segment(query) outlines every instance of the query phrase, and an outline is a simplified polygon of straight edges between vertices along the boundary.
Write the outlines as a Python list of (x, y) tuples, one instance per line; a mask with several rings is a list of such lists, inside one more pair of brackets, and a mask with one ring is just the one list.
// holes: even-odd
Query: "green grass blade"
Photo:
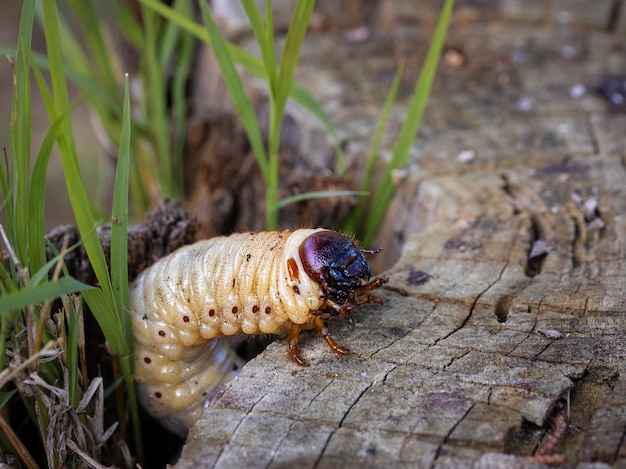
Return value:
[[(107, 304), (111, 310), (115, 307), (111, 301), (113, 295), (109, 277), (107, 265), (102, 247), (94, 229), (95, 223), (89, 205), (89, 201), (83, 184), (78, 162), (71, 122), (69, 118), (63, 119), (60, 130), (61, 134), (57, 142), (60, 150), (67, 188), (74, 215), (93, 269), (107, 300)], [(67, 85), (64, 74), (61, 45), (57, 15), (56, 0), (46, 0), (43, 4), (44, 29), (45, 33), (50, 66), (50, 75), (54, 97), (55, 115), (50, 117), (53, 121), (70, 108), (67, 89)]]
[[(373, 174), (379, 154), (384, 131), (392, 106), (395, 101), (401, 80), (403, 69), (401, 64), (397, 69), (391, 86), (388, 93), (375, 129), (365, 166), (364, 174), (359, 189), (361, 193), (365, 193), (371, 188)], [(359, 232), (368, 206), (366, 197), (362, 196), (357, 206), (343, 225), (343, 229), (349, 232)]]
[(300, 47), (305, 35), (315, 2), (314, 0), (302, 0), (296, 4), (287, 33), (283, 52), (278, 70), (277, 82), (272, 87), (270, 99), (269, 134), (268, 138), (269, 146), (269, 177), (266, 181), (266, 225), (268, 229), (275, 229), (278, 224), (278, 179), (280, 135), (285, 108), (293, 80), (293, 76), (298, 59)]
[[(121, 118), (121, 106), (118, 105), (119, 98), (117, 94), (113, 95), (107, 94), (92, 75), (85, 76), (72, 64), (65, 63), (64, 68), (67, 79), (69, 80), (82, 90), (89, 96), (91, 100), (96, 100), (99, 105), (118, 120)], [(35, 64), (43, 70), (49, 70), (49, 62), (47, 56), (42, 54), (33, 52), (31, 55), (31, 64)], [(16, 56), (16, 51), (15, 46), (0, 45), (0, 56), (7, 56), (14, 59)]]
[(374, 204), (371, 208), (370, 214), (363, 241), (366, 247), (371, 243), (384, 217), (395, 190), (394, 184), (392, 180), (392, 172), (401, 166), (405, 165), (410, 157), (410, 149), (416, 137), (434, 78), (443, 46), (453, 6), (455, 0), (446, 0), (443, 8), (424, 63), (421, 70), (418, 82), (403, 125), (393, 150), (392, 159), (386, 169), (378, 185), (373, 197)]
[(19, 310), (31, 305), (57, 298), (63, 295), (80, 292), (87, 293), (88, 290), (95, 289), (91, 286), (80, 282), (70, 277), (64, 277), (54, 281), (46, 282), (33, 287), (27, 286), (18, 290), (3, 294), (0, 298), (0, 314), (12, 310)]
[[(258, 8), (254, 0), (242, 0), (242, 4), (248, 17), (255, 38), (259, 46), (266, 74), (267, 74), (271, 94), (275, 96), (277, 83), (276, 76), (275, 50), (273, 36), (274, 32), (269, 23), (265, 26)], [(272, 15), (271, 6), (271, 1), (266, 4), (266, 21), (271, 22)]]
[(169, 136), (166, 103), (167, 96), (165, 80), (165, 70), (161, 68), (158, 51), (159, 47), (159, 37), (161, 33), (159, 26), (160, 18), (149, 8), (142, 6), (141, 10), (145, 37), (145, 47), (142, 53), (142, 60), (145, 68), (142, 72), (144, 79), (143, 99), (145, 112), (150, 117), (152, 130), (150, 139), (155, 148), (158, 171), (156, 173), (156, 177), (159, 182), (163, 196), (169, 199), (173, 197), (173, 192), (169, 154)]
[(30, 269), (31, 273), (39, 271), (46, 263), (45, 234), (46, 181), (47, 177), (49, 159), (55, 142), (59, 135), (59, 131), (64, 120), (69, 117), (72, 110), (83, 100), (80, 97), (72, 102), (71, 108), (56, 119), (48, 129), (43, 139), (38, 152), (33, 169), (29, 191), (29, 231)]
[(187, 34), (180, 34), (180, 44), (178, 48), (178, 61), (176, 67), (177, 71), (172, 78), (171, 94), (172, 96), (172, 120), (173, 132), (172, 169), (172, 176), (175, 187), (181, 194), (175, 193), (176, 196), (183, 197), (184, 181), (184, 155), (187, 136), (188, 109), (189, 105), (187, 98), (186, 90), (188, 79), (192, 71), (195, 52), (195, 39), (191, 36)]
[(122, 129), (116, 169), (115, 183), (113, 197), (111, 236), (111, 278), (114, 295), (117, 302), (117, 310), (121, 315), (119, 319), (124, 328), (126, 340), (129, 344), (133, 343), (130, 317), (127, 312), (129, 307), (128, 282), (128, 247), (127, 234), (129, 213), (128, 212), (129, 174), (131, 147), (131, 130), (129, 85), (127, 76), (125, 82), (125, 88)]
[[(61, 256), (61, 253), (55, 251), (55, 256), (42, 265), (31, 277), (29, 283), (29, 287), (33, 288), (40, 284), (40, 283), (44, 283), (48, 280), (49, 272), (56, 264)], [(72, 251), (83, 243), (79, 242), (65, 250), (64, 255)], [(69, 275), (64, 267), (64, 274)]]
[(12, 389), (12, 390), (6, 392), (0, 393), (0, 411), (5, 405), (17, 391), (16, 389)]
[(240, 78), (235, 68), (233, 60), (229, 52), (226, 42), (221, 35), (214, 21), (211, 13), (207, 5), (203, 2), (201, 2), (202, 13), (207, 30), (211, 39), (211, 43), (225, 83), (234, 106), (239, 116), (247, 135), (264, 178), (267, 180), (269, 175), (268, 161), (259, 124), (254, 109), (247, 96)]
[(78, 372), (79, 368), (78, 361), (78, 344), (79, 322), (78, 316), (80, 312), (75, 310), (74, 303), (71, 299), (64, 304), (68, 306), (65, 310), (67, 325), (67, 361), (70, 405), (74, 407), (78, 404), (79, 399), (77, 391), (79, 386), (78, 379)]
[(144, 47), (143, 29), (135, 17), (129, 10), (127, 5), (123, 2), (117, 2), (113, 2), (115, 10), (115, 17), (117, 20), (119, 26), (119, 30), (129, 44), (134, 48), (141, 51)]
[(291, 90), (291, 85), (293, 81), (293, 77), (298, 60), (300, 48), (307, 30), (315, 4), (315, 0), (302, 0), (298, 1), (289, 26), (279, 67), (278, 78), (276, 101), (277, 108), (283, 108)]
[(352, 196), (367, 195), (367, 192), (363, 193), (363, 192), (347, 190), (342, 190), (340, 191), (314, 191), (298, 194), (279, 200), (277, 206), (279, 208), (283, 208), (291, 204), (312, 199), (323, 198), (337, 197)]
[(111, 278), (114, 296), (119, 314), (118, 322), (121, 326), (127, 352), (120, 357), (128, 393), (131, 417), (133, 425), (137, 456), (140, 461), (144, 461), (141, 427), (138, 410), (138, 402), (136, 397), (133, 379), (134, 367), (134, 342), (129, 307), (128, 254), (128, 232), (129, 174), (131, 151), (131, 107), (129, 89), (129, 78), (126, 74), (123, 111), (122, 129), (118, 154), (113, 198), (111, 236)]
[(116, 319), (111, 317), (111, 308), (108, 300), (105, 296), (102, 290), (95, 288), (95, 289), (83, 291), (82, 295), (97, 321), (100, 328), (107, 339), (107, 341), (116, 354), (121, 357), (129, 355), (130, 351), (129, 347), (125, 339), (125, 334), (122, 325)]
[(94, 74), (98, 77), (99, 86), (105, 89), (107, 93), (114, 96), (118, 96), (118, 85), (111, 56), (111, 52), (104, 38), (102, 27), (103, 22), (100, 16), (94, 8), (92, 0), (71, 0), (71, 4), (80, 17), (82, 29), (85, 33), (85, 39), (89, 47), (90, 53), (93, 63)]
[[(165, 21), (162, 27), (159, 40), (157, 54), (158, 52), (158, 61), (159, 67), (164, 75), (172, 59), (178, 60), (178, 53), (177, 49), (180, 33), (180, 28), (174, 23)], [(189, 3), (187, 0), (177, 0), (172, 4), (171, 8), (184, 16), (190, 14)], [(152, 10), (148, 9), (151, 15), (155, 13)], [(178, 71), (177, 66), (175, 71)]]
[[(13, 102), (11, 120), (11, 139), (13, 196), (14, 200), (13, 208), (14, 226), (8, 226), (9, 231), (16, 254), (23, 266), (28, 264), (28, 193), (30, 169), (31, 125), (31, 109), (30, 102), (31, 98), (29, 70), (30, 64), (30, 48), (34, 18), (35, 0), (28, 0), (24, 2), (21, 17), (14, 73)], [(13, 221), (7, 219), (8, 224)]]
[(5, 215), (4, 217), (7, 228), (7, 232), (11, 233), (13, 226), (11, 220), (14, 220), (14, 212), (12, 202), (12, 193), (10, 177), (9, 173), (11, 169), (8, 160), (6, 149), (1, 155), (2, 160), (0, 164), (0, 189), (2, 193), (2, 202), (0, 205), (0, 213), (5, 210)]

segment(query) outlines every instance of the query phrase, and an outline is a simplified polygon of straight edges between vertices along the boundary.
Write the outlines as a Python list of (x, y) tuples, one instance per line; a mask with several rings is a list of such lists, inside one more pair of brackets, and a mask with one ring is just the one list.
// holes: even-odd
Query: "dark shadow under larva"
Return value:
[(382, 303), (381, 299), (368, 292), (387, 282), (387, 278), (377, 278), (370, 282), (371, 271), (364, 254), (376, 252), (360, 249), (351, 238), (332, 231), (321, 229), (301, 229), (295, 231), (247, 233), (209, 239), (182, 248), (163, 258), (141, 273), (130, 288), (130, 301), (135, 347), (136, 378), (140, 399), (147, 411), (175, 433), (184, 434), (198, 418), (204, 405), (218, 386), (234, 377), (240, 364), (237, 356), (223, 337), (238, 334), (286, 334), (290, 357), (299, 365), (306, 366), (298, 351), (297, 343), (301, 329), (315, 327), (324, 338), (333, 352), (339, 355), (349, 354), (347, 350), (339, 346), (329, 334), (322, 318), (322, 313), (331, 312), (344, 315), (355, 305), (367, 303)]

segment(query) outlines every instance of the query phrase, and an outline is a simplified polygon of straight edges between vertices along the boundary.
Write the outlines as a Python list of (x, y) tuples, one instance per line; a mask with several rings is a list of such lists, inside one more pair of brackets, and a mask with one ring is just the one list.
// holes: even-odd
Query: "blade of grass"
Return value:
[(8, 224), (15, 220), (15, 226), (7, 226), (16, 253), (22, 265), (26, 266), (28, 262), (28, 195), (30, 168), (31, 125), (31, 109), (30, 102), (31, 98), (29, 70), (30, 64), (30, 48), (34, 18), (35, 0), (26, 0), (23, 5), (18, 36), (18, 42), (14, 72), (13, 95), (13, 101), (11, 119), (11, 142), (13, 185), (14, 211), (11, 215), (13, 219), (7, 219)]
[[(119, 120), (121, 116), (120, 95), (114, 75), (110, 52), (108, 52), (99, 26), (97, 22), (100, 16), (95, 13), (88, 0), (72, 0), (73, 9), (78, 13), (82, 30), (80, 35), (74, 34), (75, 30), (58, 11), (59, 31), (63, 55), (66, 64), (71, 64), (80, 76), (96, 85), (90, 90), (99, 90), (92, 94), (90, 99), (91, 109), (97, 116), (106, 134), (116, 146), (119, 133)], [(82, 50), (87, 46), (88, 53)], [(110, 101), (105, 101), (108, 95)]]
[(124, 325), (125, 336), (128, 343), (133, 343), (130, 315), (126, 313), (129, 307), (128, 282), (128, 245), (127, 236), (129, 212), (128, 214), (129, 171), (131, 148), (131, 126), (129, 88), (128, 75), (126, 75), (125, 82), (124, 107), (119, 151), (117, 160), (112, 212), (111, 239), (111, 280), (118, 311), (126, 312), (121, 318)]
[(301, 0), (296, 3), (296, 7), (289, 26), (279, 67), (276, 100), (276, 104), (278, 109), (284, 108), (290, 92), (296, 65), (298, 61), (300, 48), (306, 33), (315, 4), (315, 0)]
[[(61, 124), (61, 134), (57, 142), (60, 150), (67, 188), (74, 215), (88, 255), (96, 276), (107, 299), (106, 303), (111, 311), (116, 307), (111, 301), (113, 295), (107, 265), (102, 247), (94, 229), (95, 222), (89, 207), (89, 201), (82, 180), (78, 162), (71, 121), (67, 117)], [(61, 45), (57, 15), (56, 0), (48, 0), (43, 3), (43, 11), (44, 27), (50, 66), (50, 76), (52, 83), (55, 115), (50, 117), (53, 121), (64, 114), (65, 110), (70, 108), (61, 52)]]
[[(401, 64), (397, 69), (391, 86), (388, 93), (375, 129), (365, 166), (364, 174), (359, 189), (361, 193), (369, 194), (368, 191), (372, 184), (372, 178), (376, 163), (380, 150), (383, 134), (392, 106), (395, 101), (401, 80), (403, 69)], [(366, 209), (368, 205), (366, 196), (361, 196), (358, 205), (343, 224), (341, 228), (347, 232), (360, 233)]]
[[(79, 324), (78, 315), (80, 312), (75, 310), (73, 301), (67, 301), (67, 296), (64, 302), (64, 306), (67, 324), (67, 345), (66, 349), (67, 359), (68, 378), (69, 388), (69, 402), (71, 406), (75, 407), (79, 401), (78, 392), (79, 385), (78, 380), (78, 328)], [(85, 375), (84, 379), (88, 378)]]
[(268, 21), (267, 27), (265, 26), (259, 10), (254, 0), (242, 0), (242, 4), (244, 8), (251, 25), (255, 38), (260, 49), (261, 55), (271, 94), (275, 94), (277, 81), (275, 59), (275, 50), (273, 36), (273, 27), (270, 31), (270, 24), (272, 16), (271, 5), (271, 1), (266, 2), (266, 21)]
[(119, 31), (123, 36), (135, 49), (140, 50), (144, 48), (144, 40), (142, 28), (140, 24), (135, 17), (129, 10), (127, 4), (124, 2), (112, 2), (116, 12), (115, 17), (119, 25)]
[(45, 218), (46, 184), (48, 165), (49, 160), (55, 142), (59, 135), (59, 130), (64, 119), (68, 118), (72, 110), (83, 100), (80, 97), (73, 101), (70, 109), (57, 118), (48, 129), (43, 139), (39, 149), (33, 169), (29, 191), (29, 232), (30, 269), (31, 273), (39, 271), (46, 263), (45, 234)]
[[(178, 55), (176, 67), (176, 72), (172, 78), (171, 91), (172, 101), (173, 146), (171, 163), (172, 167), (172, 176), (175, 183), (175, 187), (181, 192), (184, 187), (184, 154), (187, 135), (187, 130), (188, 102), (186, 92), (186, 88), (189, 77), (192, 71), (196, 47), (195, 39), (190, 35), (179, 31), (179, 45), (177, 49)], [(187, 0), (180, 0), (181, 9), (186, 8), (182, 11), (187, 11), (189, 7)], [(173, 25), (173, 23), (168, 22), (168, 25)], [(182, 197), (182, 193), (177, 195)]]
[(278, 71), (277, 82), (273, 91), (270, 96), (269, 134), (268, 138), (269, 146), (269, 178), (266, 182), (266, 228), (275, 229), (278, 224), (278, 176), (280, 135), (285, 108), (293, 80), (293, 76), (299, 55), (299, 51), (306, 32), (316, 0), (302, 0), (297, 3), (289, 25), (281, 58)]
[(410, 156), (410, 149), (415, 139), (420, 124), (437, 68), (452, 11), (454, 0), (446, 0), (443, 8), (424, 63), (420, 72), (419, 78), (415, 91), (408, 108), (407, 115), (393, 150), (392, 158), (385, 170), (374, 193), (372, 205), (363, 240), (364, 246), (369, 246), (377, 232), (382, 222), (395, 190), (395, 186), (392, 179), (393, 171), (406, 164)]
[(46, 282), (34, 287), (27, 286), (16, 291), (8, 293), (4, 293), (0, 299), (0, 313), (4, 313), (12, 310), (16, 311), (25, 308), (30, 305), (41, 303), (47, 300), (57, 298), (63, 295), (80, 292), (86, 293), (87, 290), (94, 289), (94, 287), (80, 282), (70, 277), (64, 277), (54, 281)]
[(71, 4), (80, 17), (85, 35), (85, 39), (89, 45), (90, 55), (95, 65), (92, 67), (96, 76), (98, 76), (98, 82), (101, 87), (105, 89), (107, 93), (114, 96), (118, 96), (118, 85), (109, 48), (106, 43), (102, 29), (102, 21), (99, 15), (94, 8), (92, 0), (71, 0)]
[(128, 233), (129, 173), (131, 153), (131, 107), (129, 91), (129, 78), (126, 74), (125, 83), (122, 129), (118, 154), (113, 198), (111, 236), (111, 279), (118, 312), (122, 313), (119, 320), (128, 350), (125, 355), (119, 356), (126, 384), (135, 439), (135, 446), (139, 461), (144, 460), (141, 426), (138, 410), (138, 404), (133, 380), (134, 368), (134, 342), (129, 311), (128, 252)]
[[(50, 270), (56, 265), (59, 259), (62, 255), (66, 255), (78, 247), (83, 243), (79, 241), (75, 244), (69, 247), (62, 253), (55, 249), (53, 250), (54, 256), (44, 264), (42, 266), (38, 271), (31, 275), (28, 286), (31, 287), (35, 287), (41, 283), (45, 283), (48, 279)], [(67, 270), (67, 266), (63, 265), (63, 272), (65, 276), (70, 276)]]
[(112, 317), (109, 301), (101, 290), (96, 288), (95, 289), (83, 291), (82, 295), (97, 321), (100, 328), (107, 339), (107, 341), (116, 354), (120, 356), (124, 356), (130, 353), (127, 342), (125, 340), (125, 333), (123, 328), (117, 318)]
[(219, 31), (208, 6), (203, 1), (200, 4), (204, 21), (211, 40), (211, 43), (225, 83), (234, 106), (240, 118), (245, 130), (264, 178), (267, 182), (269, 177), (268, 159), (266, 153), (261, 132), (255, 111), (246, 94), (240, 77), (236, 70), (226, 42)]
[(150, 142), (154, 147), (156, 155), (156, 163), (158, 168), (157, 177), (163, 196), (169, 199), (173, 198), (173, 193), (169, 155), (169, 137), (166, 106), (167, 94), (164, 79), (166, 71), (161, 66), (158, 55), (160, 44), (159, 38), (161, 33), (160, 25), (161, 19), (153, 10), (142, 5), (141, 9), (145, 38), (145, 47), (142, 51), (142, 63), (146, 68), (141, 72), (145, 79), (143, 93), (144, 107), (146, 114), (150, 116), (152, 132)]
[(367, 195), (367, 192), (363, 193), (363, 192), (347, 190), (343, 190), (339, 191), (314, 191), (298, 194), (279, 200), (277, 206), (279, 208), (283, 208), (291, 204), (303, 201), (320, 198), (322, 198), (352, 196)]

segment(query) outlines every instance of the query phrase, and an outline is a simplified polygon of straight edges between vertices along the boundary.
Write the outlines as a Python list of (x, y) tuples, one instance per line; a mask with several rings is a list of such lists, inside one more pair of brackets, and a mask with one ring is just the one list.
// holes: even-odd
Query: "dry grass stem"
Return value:
[[(38, 352), (20, 363), (16, 364), (11, 363), (9, 366), (0, 372), (0, 389), (4, 387), (8, 383), (14, 379), (20, 373), (34, 362), (41, 359), (50, 358), (56, 358), (59, 354), (59, 350), (56, 349), (57, 341), (51, 340)], [(13, 360), (19, 360), (16, 354)]]
[(21, 440), (6, 421), (0, 413), (0, 429), (7, 438), (20, 459), (28, 469), (37, 469), (38, 465), (33, 458), (30, 453), (24, 445)]

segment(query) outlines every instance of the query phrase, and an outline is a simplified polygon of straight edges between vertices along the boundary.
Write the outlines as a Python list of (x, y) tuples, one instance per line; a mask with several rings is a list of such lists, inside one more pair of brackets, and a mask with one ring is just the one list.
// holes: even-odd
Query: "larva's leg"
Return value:
[(335, 353), (339, 355), (349, 355), (349, 350), (338, 345), (329, 333), (327, 328), (321, 316), (316, 316), (314, 320), (315, 325), (318, 332), (326, 341), (330, 349)]
[(354, 291), (352, 296), (349, 301), (349, 304), (356, 305), (370, 303), (383, 304), (382, 299), (377, 296), (368, 294), (369, 293), (362, 294), (362, 293), (370, 291), (383, 285), (390, 280), (387, 278), (382, 277), (375, 279), (371, 282), (361, 287)]
[(305, 367), (309, 365), (299, 354), (297, 346), (298, 341), (299, 337), (302, 327), (300, 324), (292, 323), (288, 333), (287, 340), (290, 357), (295, 363), (299, 365)]

